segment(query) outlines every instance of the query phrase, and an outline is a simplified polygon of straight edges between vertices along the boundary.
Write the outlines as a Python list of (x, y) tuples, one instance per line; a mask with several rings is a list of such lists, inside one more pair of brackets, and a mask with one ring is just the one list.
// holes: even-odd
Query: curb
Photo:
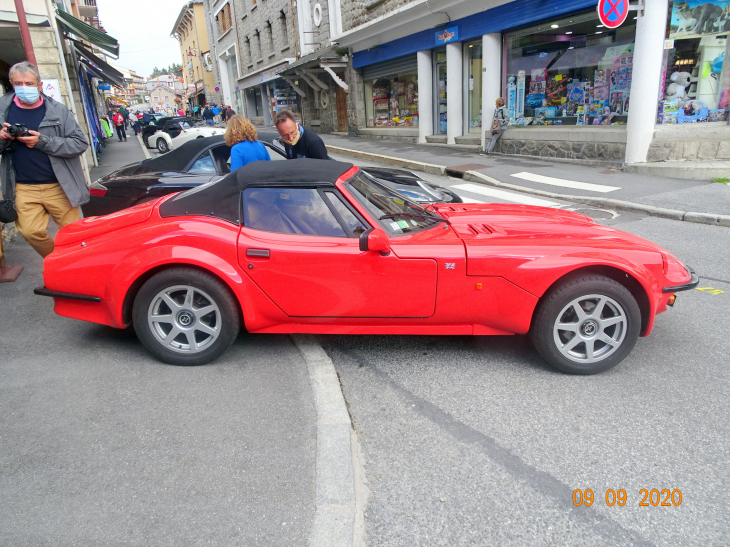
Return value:
[(291, 339), (306, 361), (317, 415), (316, 481), (315, 508), (308, 543), (309, 547), (350, 547), (364, 545), (364, 509), (367, 490), (364, 484), (364, 473), (358, 439), (354, 432), (335, 369), (332, 361), (314, 337), (310, 335), (292, 335)]
[[(730, 227), (730, 215), (725, 215), (683, 211), (665, 208), (608, 198), (595, 198), (562, 194), (505, 183), (477, 171), (466, 171), (463, 176), (463, 180), (482, 183), (488, 185), (518, 192), (605, 208), (645, 214), (655, 217), (710, 225)], [(445, 175), (447, 167), (394, 157), (359, 151), (327, 145), (328, 150), (344, 155), (393, 165), (434, 174)]]

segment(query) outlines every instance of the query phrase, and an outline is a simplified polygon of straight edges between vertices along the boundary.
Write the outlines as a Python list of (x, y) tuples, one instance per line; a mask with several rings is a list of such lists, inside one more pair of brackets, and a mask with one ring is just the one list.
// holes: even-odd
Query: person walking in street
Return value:
[(257, 131), (251, 122), (247, 119), (241, 116), (235, 116), (230, 119), (224, 135), (224, 139), (226, 143), (231, 149), (231, 172), (253, 161), (263, 160), (264, 161), (270, 161), (270, 156), (263, 144), (257, 141)]
[(493, 119), (490, 129), (491, 137), (486, 150), (479, 155), (488, 155), (492, 153), (492, 151), (498, 140), (504, 132), (510, 118), (504, 99), (500, 97), (496, 100), (495, 105), (496, 107), (494, 112)]
[(212, 126), (214, 125), (214, 120), (213, 122), (214, 115), (209, 105), (206, 104), (202, 114), (202, 116), (204, 120), (207, 125)]
[(287, 159), (307, 158), (328, 160), (329, 158), (325, 145), (321, 138), (311, 130), (305, 131), (303, 127), (296, 122), (294, 115), (290, 110), (282, 110), (274, 117), (274, 124), (284, 143)]
[(230, 119), (236, 116), (236, 112), (230, 107), (226, 107), (225, 111), (224, 112), (224, 118), (225, 120), (227, 126), (228, 124)]
[[(14, 90), (0, 98), (0, 169), (1, 189), (4, 199), (14, 200), (17, 215), (16, 228), (37, 252), (44, 258), (54, 250), (54, 243), (47, 231), (49, 214), (60, 228), (80, 219), (80, 206), (88, 202), (90, 195), (83, 173), (80, 158), (89, 144), (71, 112), (61, 103), (43, 94), (39, 71), (33, 64), (24, 61), (11, 66), (8, 75)], [(16, 124), (25, 124), (28, 134), (24, 136), (12, 136), (7, 129)]]
[(116, 111), (113, 116), (112, 120), (115, 126), (119, 142), (126, 141), (127, 139), (126, 135), (125, 126), (126, 120), (120, 111)]
[(138, 118), (137, 114), (133, 111), (129, 113), (129, 120), (130, 126), (134, 131), (135, 136), (137, 136), (139, 132), (139, 125)]
[(213, 104), (211, 108), (212, 112), (214, 116), (214, 123), (218, 123), (220, 120), (219, 116), (220, 112), (220, 110), (217, 105)]

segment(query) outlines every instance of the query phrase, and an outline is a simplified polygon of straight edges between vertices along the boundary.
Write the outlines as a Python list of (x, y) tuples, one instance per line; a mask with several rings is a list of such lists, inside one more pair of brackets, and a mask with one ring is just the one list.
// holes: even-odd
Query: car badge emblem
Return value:
[(455, 263), (445, 263), (445, 269), (450, 269), (454, 270), (455, 268)]

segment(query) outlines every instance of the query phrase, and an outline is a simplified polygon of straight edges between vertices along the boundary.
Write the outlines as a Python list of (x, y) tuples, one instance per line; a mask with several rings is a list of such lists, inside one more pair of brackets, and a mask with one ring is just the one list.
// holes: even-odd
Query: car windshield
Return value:
[(428, 211), (402, 194), (384, 185), (368, 174), (361, 170), (355, 178), (346, 184), (351, 193), (379, 222), (389, 235), (396, 236), (415, 232), (431, 228), (442, 222), (449, 222), (442, 217)]

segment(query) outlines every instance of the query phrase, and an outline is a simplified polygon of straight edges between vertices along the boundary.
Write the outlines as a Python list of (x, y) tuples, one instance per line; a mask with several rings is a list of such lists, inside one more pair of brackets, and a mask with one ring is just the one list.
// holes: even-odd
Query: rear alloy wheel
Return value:
[(164, 138), (159, 138), (157, 141), (157, 148), (159, 152), (163, 154), (169, 151), (169, 146)]
[(587, 375), (601, 372), (609, 369), (621, 362), (635, 346), (640, 332), (641, 316), (638, 304), (632, 294), (621, 284), (607, 277), (596, 275), (584, 275), (567, 281), (553, 290), (538, 307), (531, 332), (533, 344), (547, 362), (562, 372)]
[(222, 354), (231, 344), (239, 332), (240, 324), (236, 300), (225, 285), (209, 274), (191, 268), (173, 268), (154, 275), (143, 285), (135, 299), (133, 309), (133, 324), (138, 337), (151, 352), (163, 361), (176, 365), (199, 365), (207, 363)]

